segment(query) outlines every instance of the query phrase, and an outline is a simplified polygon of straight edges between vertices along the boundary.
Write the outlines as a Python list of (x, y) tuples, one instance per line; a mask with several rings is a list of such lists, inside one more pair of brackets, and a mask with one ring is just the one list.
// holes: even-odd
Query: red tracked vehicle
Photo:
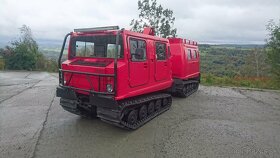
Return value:
[[(58, 62), (59, 68), (59, 85), (57, 88), (57, 96), (61, 97), (60, 102), (61, 106), (66, 110), (72, 113), (80, 115), (89, 115), (96, 116), (103, 121), (128, 129), (136, 129), (163, 112), (169, 109), (172, 102), (171, 93), (178, 96), (185, 97), (197, 90), (199, 79), (199, 72), (194, 72), (190, 75), (192, 68), (182, 68), (187, 66), (191, 66), (185, 50), (191, 49), (196, 55), (197, 66), (199, 67), (199, 57), (196, 43), (188, 44), (183, 40), (178, 38), (173, 38), (167, 39), (154, 36), (154, 31), (150, 28), (145, 28), (143, 33), (138, 33), (122, 29), (116, 26), (111, 27), (105, 27), (77, 29), (65, 36)], [(63, 53), (66, 41), (70, 35), (67, 60), (61, 63)], [(176, 71), (179, 66), (184, 71)]]

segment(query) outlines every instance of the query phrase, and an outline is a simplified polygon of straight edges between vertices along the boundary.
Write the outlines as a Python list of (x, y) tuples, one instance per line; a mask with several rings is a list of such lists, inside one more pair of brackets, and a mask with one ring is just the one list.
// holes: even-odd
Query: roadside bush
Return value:
[(0, 57), (0, 70), (4, 70), (5, 64), (5, 60), (4, 59)]
[(43, 55), (38, 51), (38, 46), (36, 42), (33, 38), (31, 30), (28, 26), (24, 25), (20, 28), (21, 37), (17, 40), (12, 42), (11, 46), (6, 46), (4, 50), (1, 50), (1, 55), (4, 57), (5, 61), (5, 67), (6, 69), (19, 70), (36, 70), (37, 68), (36, 66), (38, 58), (39, 58)]

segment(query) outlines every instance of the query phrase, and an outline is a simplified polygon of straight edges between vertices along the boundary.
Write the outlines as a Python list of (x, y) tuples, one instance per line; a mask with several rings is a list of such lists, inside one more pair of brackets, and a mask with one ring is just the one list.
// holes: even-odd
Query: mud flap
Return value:
[(78, 104), (76, 100), (64, 99), (66, 98), (61, 98), (60, 101), (60, 105), (61, 105), (63, 109), (67, 111), (75, 114), (80, 115), (82, 114), (80, 110), (78, 108), (77, 104)]
[(89, 103), (98, 107), (102, 107), (107, 108), (116, 109), (118, 108), (118, 104), (116, 100), (115, 101), (113, 96), (99, 95), (90, 95), (89, 100), (91, 102)]
[(121, 108), (118, 104), (118, 103), (114, 98), (113, 96), (99, 95), (90, 95), (90, 104), (91, 104), (97, 107), (97, 118), (98, 116), (101, 120), (115, 122), (115, 123), (119, 123), (120, 122)]
[(56, 90), (56, 96), (59, 97), (72, 100), (77, 100), (77, 97), (75, 91), (68, 88), (65, 88), (58, 86)]

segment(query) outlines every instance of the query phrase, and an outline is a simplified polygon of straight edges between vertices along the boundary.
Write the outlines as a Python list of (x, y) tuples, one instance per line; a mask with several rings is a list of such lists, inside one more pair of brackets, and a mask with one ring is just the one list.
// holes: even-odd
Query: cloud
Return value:
[[(36, 38), (58, 39), (63, 37), (67, 33), (71, 31), (75, 28), (86, 27), (100, 26), (109, 25), (114, 25), (119, 24), (124, 26), (128, 26), (131, 16), (134, 12), (137, 6), (135, 5), (127, 6), (131, 8), (134, 7), (133, 9), (128, 9), (116, 1), (107, 1), (103, 2), (90, 0), (78, 1), (71, 0), (67, 1), (57, 0), (27, 0), (23, 1), (11, 0), (1, 0), (0, 11), (0, 19), (1, 17), (0, 25), (1, 29), (0, 32), (0, 36), (14, 36), (18, 34), (18, 28), (25, 24), (31, 28)], [(129, 4), (129, 0), (125, 3)]]
[[(82, 0), (78, 1), (72, 0), (27, 0), (23, 1), (13, 0), (0, 0), (0, 40), (12, 38), (18, 35), (18, 28), (25, 24), (31, 27), (36, 39), (47, 39), (62, 40), (63, 36), (75, 28), (114, 25), (119, 25), (128, 29), (131, 19), (138, 17), (137, 5), (137, 1), (121, 0), (108, 0), (104, 1), (92, 0)], [(191, 0), (176, 0), (172, 1), (162, 0), (157, 1), (164, 6), (173, 10), (176, 18), (175, 27), (178, 28), (178, 35), (182, 37), (193, 39), (203, 42), (220, 43), (263, 43), (267, 33), (265, 26), (270, 19), (280, 20), (280, 0), (265, 0), (267, 1), (257, 0), (253, 1), (249, 0)]]
[[(280, 19), (280, 1), (276, 0), (269, 0), (265, 1), (257, 0), (253, 1), (249, 0), (214, 0), (210, 1), (206, 0), (200, 0), (196, 1), (179, 1), (176, 3), (168, 1), (166, 5), (171, 8), (175, 8), (174, 13), (176, 16), (176, 21), (175, 25), (178, 29), (178, 34), (185, 37), (189, 38), (193, 38), (201, 41), (215, 43), (263, 43), (267, 33), (266, 29), (266, 25), (269, 20), (273, 19), (277, 20)], [(179, 3), (184, 5), (175, 5)]]

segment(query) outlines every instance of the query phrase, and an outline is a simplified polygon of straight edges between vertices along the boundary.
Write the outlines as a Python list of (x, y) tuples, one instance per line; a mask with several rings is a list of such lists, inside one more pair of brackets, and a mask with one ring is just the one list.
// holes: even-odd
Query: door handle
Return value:
[(147, 68), (148, 66), (148, 64), (146, 63), (144, 63), (144, 68)]
[(167, 66), (167, 62), (164, 62), (164, 66)]

